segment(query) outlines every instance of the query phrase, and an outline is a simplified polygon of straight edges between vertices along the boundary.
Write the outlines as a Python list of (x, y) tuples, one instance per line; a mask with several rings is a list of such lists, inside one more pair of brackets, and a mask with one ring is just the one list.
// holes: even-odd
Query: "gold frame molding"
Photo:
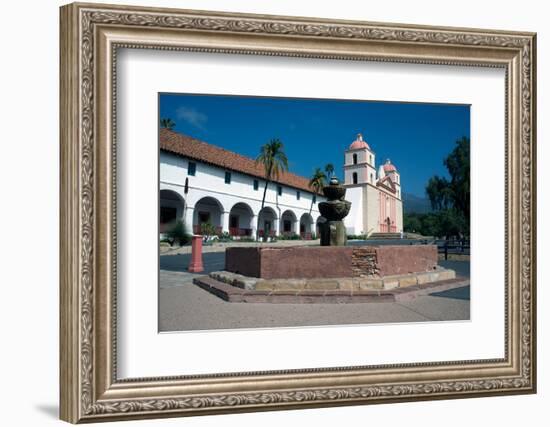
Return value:
[[(536, 258), (535, 83), (536, 35), (532, 33), (331, 20), (77, 3), (61, 7), (60, 131), (61, 143), (60, 261), (60, 418), (71, 423), (266, 410), (482, 396), (536, 392)], [(118, 380), (116, 373), (116, 140), (116, 48), (155, 49), (307, 57), (350, 60), (500, 67), (506, 70), (506, 140), (505, 285), (505, 355), (502, 359), (224, 374)]]

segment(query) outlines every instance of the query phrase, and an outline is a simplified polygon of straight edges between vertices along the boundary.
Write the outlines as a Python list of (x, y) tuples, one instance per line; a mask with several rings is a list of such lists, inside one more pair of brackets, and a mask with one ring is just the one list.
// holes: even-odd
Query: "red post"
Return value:
[(192, 254), (190, 263), (188, 269), (189, 272), (198, 273), (204, 270), (203, 266), (202, 257), (202, 235), (193, 235), (192, 240)]

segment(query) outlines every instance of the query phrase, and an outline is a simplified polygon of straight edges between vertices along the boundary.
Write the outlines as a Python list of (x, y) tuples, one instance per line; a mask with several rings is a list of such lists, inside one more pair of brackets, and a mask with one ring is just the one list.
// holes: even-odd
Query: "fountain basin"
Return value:
[(344, 197), (346, 193), (346, 188), (337, 184), (333, 184), (323, 187), (323, 190), (322, 188), (323, 193), (328, 200), (343, 200)]
[(225, 270), (246, 276), (268, 279), (293, 279), (357, 277), (379, 278), (387, 276), (426, 272), (431, 272), (437, 270), (437, 246), (433, 245), (412, 246), (398, 245), (383, 245), (379, 246), (333, 246), (257, 247), (239, 247), (227, 248), (225, 254)]
[(332, 200), (334, 201), (319, 202), (318, 207), (321, 215), (329, 221), (339, 221), (348, 215), (351, 207), (351, 202), (344, 200)]

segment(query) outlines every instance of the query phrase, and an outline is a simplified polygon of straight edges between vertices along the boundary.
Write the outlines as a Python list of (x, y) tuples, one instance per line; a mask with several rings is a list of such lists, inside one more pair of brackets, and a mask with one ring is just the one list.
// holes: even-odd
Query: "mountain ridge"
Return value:
[(409, 193), (404, 192), (402, 195), (403, 207), (404, 213), (427, 213), (432, 212), (431, 204), (428, 198), (419, 196)]

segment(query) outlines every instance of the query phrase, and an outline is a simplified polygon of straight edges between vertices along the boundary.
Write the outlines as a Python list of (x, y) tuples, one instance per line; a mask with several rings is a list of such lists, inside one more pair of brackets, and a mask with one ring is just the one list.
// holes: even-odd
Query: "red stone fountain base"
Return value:
[(395, 302), (469, 285), (469, 279), (457, 277), (454, 271), (437, 266), (437, 247), (432, 245), (413, 246), (397, 245), (380, 246), (308, 247), (250, 247), (226, 249), (226, 265), (224, 271), (215, 272), (194, 279), (195, 284), (229, 302), (270, 303), (343, 303), (376, 302)]
[(372, 278), (434, 271), (437, 267), (437, 245), (383, 245), (379, 246), (364, 246), (314, 247), (302, 246), (281, 248), (277, 247), (237, 247), (225, 249), (225, 270), (246, 276), (266, 279), (327, 278), (356, 277), (368, 277)]

